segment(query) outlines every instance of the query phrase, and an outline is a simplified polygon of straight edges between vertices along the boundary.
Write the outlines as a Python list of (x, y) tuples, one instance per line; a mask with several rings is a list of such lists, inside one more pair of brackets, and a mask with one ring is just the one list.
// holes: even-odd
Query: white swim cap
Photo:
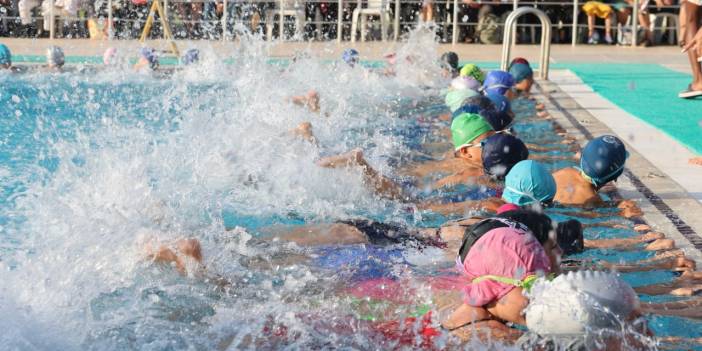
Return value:
[(525, 309), (527, 325), (530, 331), (543, 335), (569, 335), (584, 334), (589, 331), (611, 328), (618, 328), (622, 321), (626, 320), (632, 312), (639, 308), (639, 300), (634, 290), (614, 273), (593, 271), (578, 271), (565, 274), (558, 277), (551, 281), (542, 280), (535, 285), (529, 293), (530, 301), (529, 306)]
[(454, 78), (451, 82), (451, 88), (457, 90), (469, 89), (477, 91), (480, 87), (480, 83), (475, 78), (468, 76), (461, 76)]

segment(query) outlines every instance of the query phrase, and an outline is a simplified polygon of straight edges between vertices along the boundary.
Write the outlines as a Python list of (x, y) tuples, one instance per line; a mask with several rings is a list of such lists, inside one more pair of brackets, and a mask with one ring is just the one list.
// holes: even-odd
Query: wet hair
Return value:
[(550, 237), (550, 232), (554, 230), (552, 220), (546, 214), (529, 209), (520, 209), (504, 212), (495, 217), (503, 218), (524, 224), (532, 233), (542, 246)]
[(494, 229), (508, 227), (513, 227), (530, 231), (542, 246), (550, 237), (550, 233), (553, 229), (552, 221), (547, 215), (533, 210), (525, 209), (518, 209), (516, 210), (508, 211), (501, 213), (494, 217), (486, 219), (472, 225), (466, 227), (458, 254), (460, 258), (461, 262), (465, 261), (466, 256), (474, 244), (484, 235)]
[(582, 252), (584, 249), (583, 226), (578, 220), (572, 219), (563, 222), (559, 222), (556, 229), (558, 244), (563, 251), (564, 256), (576, 254)]

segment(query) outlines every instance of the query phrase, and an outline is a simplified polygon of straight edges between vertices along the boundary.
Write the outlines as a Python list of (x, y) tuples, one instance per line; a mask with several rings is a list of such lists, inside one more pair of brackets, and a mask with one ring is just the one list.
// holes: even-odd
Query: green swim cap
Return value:
[(470, 76), (474, 78), (480, 82), (482, 84), (484, 80), (485, 76), (483, 72), (477, 65), (473, 64), (466, 64), (461, 68), (460, 72), (460, 76)]
[(463, 113), (456, 117), (451, 124), (451, 132), (454, 145), (456, 152), (465, 145), (470, 143), (481, 135), (494, 129), (489, 124), (484, 118), (477, 114), (467, 113)]
[(452, 89), (447, 92), (445, 99), (445, 103), (449, 108), (452, 113), (461, 108), (466, 100), (472, 97), (479, 95), (477, 91), (470, 89)]

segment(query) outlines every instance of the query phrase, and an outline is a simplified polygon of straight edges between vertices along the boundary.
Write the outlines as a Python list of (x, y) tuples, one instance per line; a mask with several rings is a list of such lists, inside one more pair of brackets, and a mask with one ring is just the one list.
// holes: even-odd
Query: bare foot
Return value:
[(545, 110), (545, 105), (542, 103), (538, 103), (535, 106), (535, 108), (537, 111), (541, 111)]
[(665, 235), (661, 233), (654, 232), (650, 232), (641, 236), (640, 239), (643, 243), (644, 242), (652, 241), (665, 238)]
[(676, 271), (693, 271), (696, 269), (696, 265), (695, 261), (683, 256), (684, 257), (677, 257), (672, 263), (672, 269)]
[(638, 224), (634, 226), (634, 230), (638, 232), (647, 232), (653, 229), (648, 225), (644, 224)]
[(550, 114), (546, 111), (538, 111), (537, 113), (537, 117), (542, 118), (548, 117), (549, 115)]
[(296, 128), (292, 130), (292, 133), (315, 145), (318, 145), (317, 141), (312, 131), (312, 124), (309, 122), (304, 122), (299, 124)]
[(693, 285), (695, 286), (678, 288), (671, 291), (670, 294), (674, 296), (691, 296), (696, 295), (702, 291), (702, 285)]
[(681, 278), (691, 280), (695, 280), (702, 279), (702, 272), (698, 271), (686, 271), (681, 274)]
[(319, 95), (316, 91), (312, 90), (311, 90), (306, 94), (307, 100), (307, 107), (311, 110), (309, 111), (315, 112), (315, 113), (320, 111), (320, 104)]
[(674, 240), (670, 239), (658, 239), (653, 242), (645, 247), (645, 250), (650, 251), (654, 251), (671, 249), (675, 248), (675, 244)]
[(702, 157), (696, 157), (688, 160), (689, 164), (696, 165), (702, 165)]
[(328, 168), (339, 168), (355, 166), (359, 166), (363, 167), (367, 165), (367, 164), (363, 156), (363, 151), (359, 149), (355, 149), (351, 151), (343, 154), (323, 158), (317, 161), (317, 165), (321, 167)]

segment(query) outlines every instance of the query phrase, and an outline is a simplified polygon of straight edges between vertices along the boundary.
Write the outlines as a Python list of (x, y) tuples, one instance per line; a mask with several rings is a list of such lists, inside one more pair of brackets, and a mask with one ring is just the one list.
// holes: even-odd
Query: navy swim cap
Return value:
[(629, 155), (622, 141), (616, 137), (611, 135), (605, 135), (592, 140), (586, 145), (581, 154), (580, 167), (582, 171), (591, 181), (596, 187), (600, 187), (611, 181), (616, 180), (623, 172), (626, 160)]
[(441, 63), (444, 68), (450, 69), (455, 72), (458, 71), (459, 58), (457, 54), (454, 52), (449, 51), (441, 55)]
[(483, 84), (483, 91), (487, 94), (493, 92), (498, 94), (503, 95), (510, 89), (514, 86), (514, 79), (510, 73), (505, 71), (495, 70), (488, 73)]
[(528, 158), (529, 154), (527, 147), (519, 138), (509, 134), (499, 133), (501, 134), (495, 134), (484, 140), (482, 147), (482, 160), (485, 173), (497, 179), (504, 179), (514, 165)]

